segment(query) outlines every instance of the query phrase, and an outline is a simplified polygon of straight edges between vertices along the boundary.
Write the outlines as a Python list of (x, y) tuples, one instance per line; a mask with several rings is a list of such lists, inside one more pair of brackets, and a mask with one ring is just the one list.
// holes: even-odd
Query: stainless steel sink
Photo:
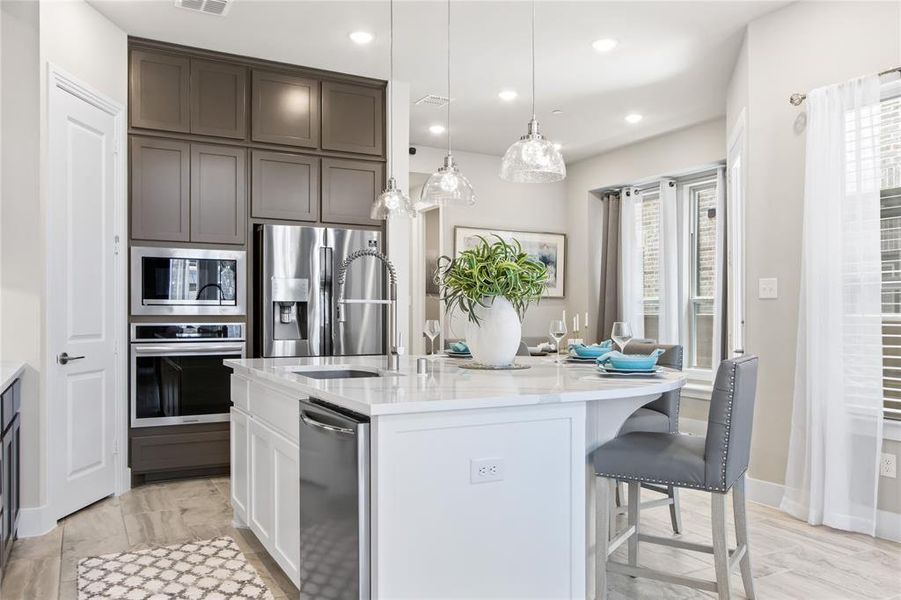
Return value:
[(356, 369), (324, 369), (322, 370), (297, 370), (293, 373), (306, 377), (317, 379), (341, 379), (364, 378), (380, 377), (382, 376), (379, 372)]

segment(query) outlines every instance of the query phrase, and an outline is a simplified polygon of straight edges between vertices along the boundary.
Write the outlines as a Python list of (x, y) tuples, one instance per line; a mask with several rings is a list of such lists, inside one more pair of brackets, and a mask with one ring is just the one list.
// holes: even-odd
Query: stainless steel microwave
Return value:
[(208, 315), (214, 316), (237, 315), (246, 315), (246, 252), (240, 251), (209, 249), (172, 249), (153, 247), (131, 247), (131, 315), (156, 315), (185, 316)]

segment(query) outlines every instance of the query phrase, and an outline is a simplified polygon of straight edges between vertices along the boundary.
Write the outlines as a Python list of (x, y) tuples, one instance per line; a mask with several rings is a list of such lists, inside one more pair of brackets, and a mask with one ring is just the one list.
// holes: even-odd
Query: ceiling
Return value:
[[(583, 2), (541, 1), (536, 4), (537, 111), (545, 136), (561, 144), (567, 162), (724, 115), (727, 84), (747, 23), (787, 2)], [(388, 78), (388, 3), (384, 1), (311, 1), (235, 0), (225, 18), (178, 9), (172, 0), (88, 0), (95, 7), (131, 35), (384, 79)], [(529, 3), (517, 1), (454, 1), (452, 5), (453, 81), (453, 142), (456, 149), (500, 155), (513, 140), (524, 134), (530, 114)], [(446, 2), (398, 0), (395, 4), (395, 77), (411, 84), (411, 103), (427, 93), (446, 95)], [(441, 147), (447, 138), (428, 132), (428, 125), (445, 122), (445, 109), (411, 105), (411, 143)], [(615, 38), (620, 44), (608, 53), (596, 53), (590, 42), (600, 38)], [(348, 40), (348, 33), (360, 30), (372, 32), (376, 39), (363, 47)], [(505, 103), (496, 95), (503, 89), (515, 89), (520, 97)], [(623, 117), (633, 111), (645, 116), (639, 124), (627, 124)]]

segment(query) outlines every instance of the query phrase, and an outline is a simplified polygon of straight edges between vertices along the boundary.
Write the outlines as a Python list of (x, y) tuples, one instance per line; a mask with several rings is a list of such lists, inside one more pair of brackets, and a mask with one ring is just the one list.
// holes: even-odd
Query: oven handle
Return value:
[(133, 344), (132, 349), (135, 355), (168, 355), (172, 356), (187, 355), (204, 355), (228, 353), (239, 353), (243, 356), (245, 348), (245, 343), (221, 344), (201, 343), (162, 344), (150, 343), (145, 344)]

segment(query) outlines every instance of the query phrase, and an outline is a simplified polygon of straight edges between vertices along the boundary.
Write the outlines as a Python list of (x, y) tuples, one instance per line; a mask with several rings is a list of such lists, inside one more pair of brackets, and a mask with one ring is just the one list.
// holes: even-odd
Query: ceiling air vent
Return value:
[(227, 13), (233, 0), (175, 0), (175, 7), (218, 16), (225, 16)]
[(424, 96), (416, 101), (414, 105), (425, 105), (429, 106), (442, 107), (447, 105), (450, 100), (448, 97), (432, 94)]

